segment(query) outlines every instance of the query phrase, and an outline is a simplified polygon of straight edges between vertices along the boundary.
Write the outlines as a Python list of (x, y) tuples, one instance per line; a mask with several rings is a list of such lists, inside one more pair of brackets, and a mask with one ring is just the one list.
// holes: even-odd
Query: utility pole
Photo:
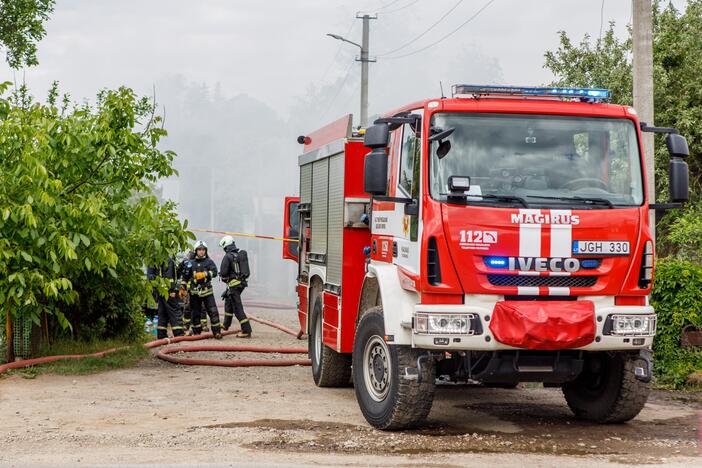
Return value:
[(377, 15), (371, 16), (367, 14), (361, 15), (359, 12), (356, 16), (357, 19), (362, 19), (362, 35), (361, 54), (357, 61), (360, 61), (362, 69), (361, 71), (360, 118), (360, 124), (365, 127), (368, 123), (368, 83), (369, 63), (377, 60), (369, 58), (369, 27), (371, 19), (377, 19)]
[[(633, 95), (634, 107), (637, 112), (639, 120), (651, 126), (655, 125), (654, 116), (653, 53), (652, 22), (652, 0), (632, 0), (633, 36)], [(642, 133), (642, 140), (645, 156), (646, 170), (648, 185), (647, 191), (649, 203), (655, 203), (655, 185), (654, 172), (655, 164), (654, 141), (654, 133)], [(651, 210), (650, 217), (651, 229), (655, 244), (655, 212)]]
[(334, 39), (349, 43), (360, 48), (360, 56), (355, 59), (361, 62), (362, 68), (360, 102), (360, 126), (366, 126), (368, 122), (368, 64), (377, 60), (369, 56), (369, 27), (371, 19), (377, 19), (377, 15), (373, 15), (357, 13), (355, 18), (363, 20), (362, 41), (362, 45), (336, 34), (329, 33), (326, 35)]

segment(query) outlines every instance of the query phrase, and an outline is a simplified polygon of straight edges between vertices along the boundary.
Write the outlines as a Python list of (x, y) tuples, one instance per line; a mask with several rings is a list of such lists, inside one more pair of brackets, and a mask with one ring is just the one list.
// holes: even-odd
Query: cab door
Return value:
[(398, 197), (409, 198), (416, 201), (414, 213), (408, 213), (404, 206), (396, 206), (396, 210), (403, 210), (399, 215), (402, 220), (402, 231), (395, 234), (395, 249), (397, 253), (395, 263), (412, 273), (419, 274), (420, 253), (419, 240), (421, 236), (421, 228), (419, 208), (421, 204), (420, 190), (421, 146), (421, 137), (417, 129), (406, 123), (402, 128), (402, 136), (399, 155), (396, 192)]
[(297, 262), (299, 258), (300, 219), (299, 214), (299, 197), (285, 197), (283, 239), (284, 237), (282, 256), (285, 259), (293, 260)]

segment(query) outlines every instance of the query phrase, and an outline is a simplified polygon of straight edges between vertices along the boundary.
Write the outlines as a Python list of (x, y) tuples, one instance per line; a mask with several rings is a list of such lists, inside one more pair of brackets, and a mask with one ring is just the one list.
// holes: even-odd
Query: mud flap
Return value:
[(634, 369), (634, 374), (636, 379), (644, 383), (648, 383), (652, 380), (653, 364), (653, 354), (651, 350), (646, 349), (642, 349), (636, 359), (638, 364)]

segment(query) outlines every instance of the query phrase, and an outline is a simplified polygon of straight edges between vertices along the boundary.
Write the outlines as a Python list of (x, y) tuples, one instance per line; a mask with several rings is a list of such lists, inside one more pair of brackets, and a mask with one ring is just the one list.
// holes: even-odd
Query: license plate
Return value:
[(630, 243), (627, 241), (605, 241), (583, 240), (574, 240), (572, 250), (574, 255), (593, 256), (628, 256), (630, 253)]

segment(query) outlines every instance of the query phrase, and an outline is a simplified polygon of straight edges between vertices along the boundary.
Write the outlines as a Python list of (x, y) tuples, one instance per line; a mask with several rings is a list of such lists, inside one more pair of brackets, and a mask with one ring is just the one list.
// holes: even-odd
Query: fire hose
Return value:
[[(168, 362), (185, 365), (200, 365), (232, 367), (266, 366), (270, 367), (303, 365), (307, 366), (311, 364), (310, 359), (231, 359), (227, 360), (209, 359), (193, 359), (171, 355), (175, 353), (200, 352), (238, 352), (292, 354), (307, 354), (307, 348), (299, 347), (274, 347), (242, 346), (202, 345), (201, 346), (169, 347), (159, 350), (155, 353), (158, 358)], [(0, 365), (0, 374), (12, 369), (22, 368), (62, 360), (103, 357), (108, 354), (123, 350), (128, 347), (118, 347), (90, 354), (83, 354), (48, 356), (32, 359), (22, 360)], [(212, 332), (198, 335), (159, 339), (145, 343), (145, 347), (150, 349), (186, 341), (196, 341), (213, 338)], [(250, 320), (275, 328), (300, 339), (303, 332), (298, 332), (275, 322), (249, 315)], [(226, 336), (237, 333), (241, 330), (232, 330), (221, 333)], [(272, 308), (285, 308), (287, 307), (268, 304)], [(262, 302), (258, 307), (265, 307)]]
[[(176, 356), (172, 356), (173, 353), (202, 352), (241, 352), (264, 353), (295, 354), (307, 354), (307, 348), (282, 347), (236, 346), (207, 345), (200, 346), (174, 347), (165, 348), (157, 351), (156, 355), (159, 359), (176, 364), (218, 366), (227, 367), (280, 366), (311, 365), (310, 359), (231, 359), (227, 360), (211, 359), (194, 359)], [(145, 346), (151, 348), (182, 341), (191, 341), (213, 337), (212, 332), (201, 335), (170, 338), (148, 342)], [(278, 329), (299, 339), (302, 334), (277, 323), (248, 314), (250, 320)], [(239, 332), (239, 330), (223, 332), (223, 336)]]

